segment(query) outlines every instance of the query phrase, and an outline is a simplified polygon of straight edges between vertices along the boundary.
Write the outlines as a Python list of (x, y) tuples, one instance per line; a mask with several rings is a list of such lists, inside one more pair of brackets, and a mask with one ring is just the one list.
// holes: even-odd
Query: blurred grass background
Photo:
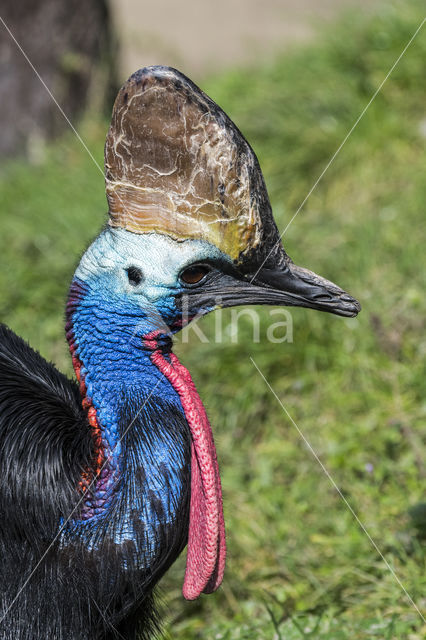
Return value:
[[(261, 309), (261, 343), (253, 344), (251, 322), (241, 320), (238, 344), (233, 343), (225, 330), (223, 344), (214, 344), (214, 316), (199, 324), (211, 342), (203, 345), (193, 335), (188, 345), (179, 344), (176, 349), (190, 368), (207, 407), (215, 433), (223, 483), (229, 554), (225, 583), (217, 594), (184, 604), (180, 593), (184, 567), (183, 556), (163, 581), (168, 623), (164, 639), (362, 639), (372, 638), (420, 640), (425, 637), (426, 627), (251, 363), (252, 356), (423, 613), (426, 607), (424, 542), (426, 538), (425, 377), (425, 246), (426, 32), (423, 28), (286, 234), (283, 242), (292, 259), (337, 282), (360, 300), (364, 310), (357, 319), (347, 320), (310, 311), (292, 309), (294, 342), (275, 345), (266, 340), (270, 309)], [(202, 82), (203, 89), (225, 109), (254, 147), (264, 172), (278, 225), (283, 229), (424, 17), (423, 1), (389, 2), (374, 15), (348, 14), (309, 46), (259, 68), (239, 69)], [(63, 311), (68, 285), (79, 257), (101, 226), (106, 208), (102, 175), (71, 132), (33, 156), (32, 165), (14, 160), (0, 167), (1, 230), (0, 243), (0, 318), (62, 369), (71, 372), (63, 331)], [(107, 122), (89, 114), (78, 130), (101, 166)], [(229, 322), (230, 312), (222, 312), (223, 327)]]

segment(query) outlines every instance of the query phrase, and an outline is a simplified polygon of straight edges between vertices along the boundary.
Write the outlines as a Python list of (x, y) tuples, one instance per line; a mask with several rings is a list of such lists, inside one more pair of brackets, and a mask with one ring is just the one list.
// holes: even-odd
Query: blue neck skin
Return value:
[[(140, 513), (147, 531), (148, 538), (155, 541), (155, 530), (158, 525), (158, 500), (162, 502), (163, 524), (172, 522), (175, 515), (174, 511), (182, 493), (182, 471), (187, 463), (186, 442), (176, 443), (176, 437), (168, 437), (167, 425), (162, 425), (161, 435), (153, 440), (152, 433), (159, 434), (157, 429), (152, 430), (146, 420), (142, 428), (150, 430), (149, 437), (145, 439), (138, 420), (134, 425), (124, 424), (122, 419), (124, 407), (129, 400), (137, 407), (143, 407), (151, 395), (165, 401), (183, 414), (179, 397), (169, 382), (150, 360), (151, 351), (144, 346), (142, 337), (159, 327), (158, 313), (144, 312), (139, 304), (133, 308), (103, 288), (85, 283), (75, 277), (72, 284), (67, 309), (67, 334), (72, 352), (81, 364), (80, 374), (86, 388), (86, 399), (96, 411), (96, 418), (102, 441), (102, 470), (91, 495), (87, 495), (80, 520), (73, 523), (73, 527), (80, 525), (87, 533), (99, 521), (108, 519), (109, 514), (123, 497), (124, 509), (120, 507), (121, 525), (113, 534), (114, 542), (120, 544), (127, 539), (134, 541), (138, 538), (134, 530), (134, 513)], [(131, 475), (142, 470), (144, 476), (143, 495), (136, 496), (131, 504), (121, 495), (123, 484), (132, 482)], [(130, 456), (125, 446), (125, 430), (137, 429), (138, 438)], [(171, 311), (172, 302), (165, 300), (162, 311), (166, 317)], [(167, 468), (167, 480), (162, 484), (163, 470)], [(148, 507), (153, 497), (157, 502), (157, 507)], [(126, 464), (126, 478), (122, 478), (123, 464)], [(175, 494), (171, 500), (169, 493)]]

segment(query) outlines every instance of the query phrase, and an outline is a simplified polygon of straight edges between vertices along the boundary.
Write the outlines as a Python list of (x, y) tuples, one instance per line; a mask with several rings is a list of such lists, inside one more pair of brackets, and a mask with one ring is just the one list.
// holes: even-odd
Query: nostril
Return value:
[(330, 302), (333, 300), (333, 296), (327, 293), (321, 293), (323, 292), (316, 294), (313, 297), (313, 299), (317, 302)]

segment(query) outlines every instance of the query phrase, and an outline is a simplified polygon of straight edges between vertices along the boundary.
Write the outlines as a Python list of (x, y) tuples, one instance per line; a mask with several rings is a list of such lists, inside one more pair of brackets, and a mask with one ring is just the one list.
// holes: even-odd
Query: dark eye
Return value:
[(143, 276), (142, 271), (138, 268), (134, 266), (132, 266), (126, 269), (126, 270), (129, 282), (132, 286), (136, 286), (140, 284), (143, 280)]
[(180, 276), (180, 280), (185, 284), (192, 285), (200, 283), (211, 270), (209, 266), (201, 264), (192, 265), (181, 272)]

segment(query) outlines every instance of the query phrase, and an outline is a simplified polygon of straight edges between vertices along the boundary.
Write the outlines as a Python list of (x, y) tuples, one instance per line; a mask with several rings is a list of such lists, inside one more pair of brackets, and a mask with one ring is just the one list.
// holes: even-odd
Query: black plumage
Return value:
[[(64, 545), (58, 533), (58, 524), (75, 516), (81, 505), (81, 494), (78, 490), (79, 480), (91, 465), (93, 446), (90, 427), (82, 407), (78, 386), (57, 370), (4, 325), (0, 325), (0, 550), (1, 557), (0, 574), (0, 638), (9, 640), (42, 638), (48, 640), (81, 640), (148, 637), (157, 627), (152, 588), (181, 551), (187, 540), (188, 493), (180, 506), (180, 527), (159, 529), (159, 551), (148, 572), (132, 567), (132, 543), (123, 548), (111, 544), (109, 535), (96, 550), (88, 551), (83, 540)], [(130, 451), (145, 432), (144, 417), (150, 415), (149, 433), (166, 420), (170, 430), (187, 439), (189, 457), (189, 435), (187, 425), (177, 410), (158, 397), (151, 397), (124, 439)], [(130, 501), (129, 492), (141, 492), (145, 479), (142, 467), (123, 493), (123, 502)], [(129, 400), (123, 413), (123, 425), (131, 423), (140, 405)], [(101, 530), (97, 534), (101, 539), (105, 532)]]

